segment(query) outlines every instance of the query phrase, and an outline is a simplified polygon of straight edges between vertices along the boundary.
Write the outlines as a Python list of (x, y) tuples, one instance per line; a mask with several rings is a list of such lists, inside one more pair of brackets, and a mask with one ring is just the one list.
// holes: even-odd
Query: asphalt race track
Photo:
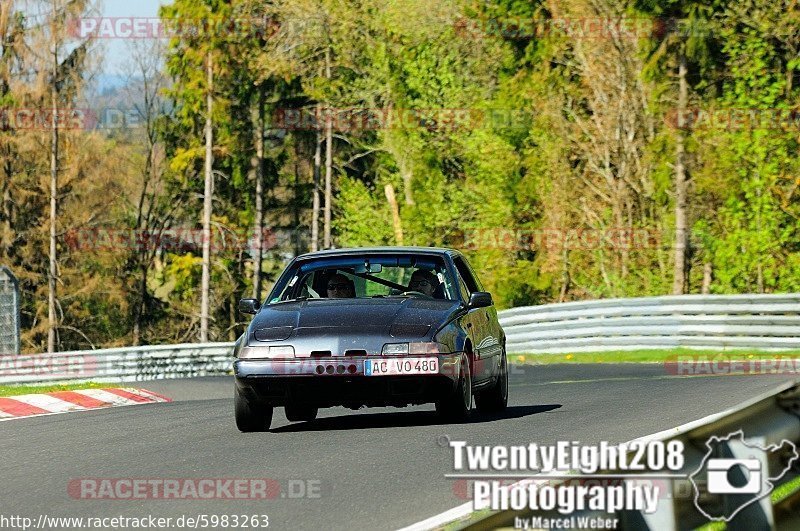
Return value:
[[(510, 406), (504, 418), (474, 418), (467, 424), (440, 424), (430, 406), (402, 409), (367, 409), (355, 412), (341, 408), (321, 411), (320, 418), (310, 423), (289, 424), (280, 410), (276, 410), (271, 433), (240, 434), (233, 424), (232, 381), (226, 378), (149, 382), (140, 386), (172, 397), (174, 402), (0, 422), (1, 481), (0, 514), (100, 517), (127, 516), (268, 515), (271, 529), (397, 529), (465, 503), (463, 486), (443, 477), (452, 469), (451, 450), (436, 444), (442, 434), (474, 444), (554, 443), (559, 440), (620, 442), (666, 429), (726, 409), (787, 381), (792, 376), (670, 376), (661, 365), (570, 365), (513, 367), (511, 379)], [(66, 486), (75, 478), (271, 478), (281, 483), (282, 493), (269, 500), (141, 500), (73, 499)]]

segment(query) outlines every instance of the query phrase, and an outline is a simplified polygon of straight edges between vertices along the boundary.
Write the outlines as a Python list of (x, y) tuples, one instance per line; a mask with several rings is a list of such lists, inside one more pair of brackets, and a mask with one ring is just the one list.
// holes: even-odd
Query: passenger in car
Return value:
[(412, 274), (408, 288), (411, 291), (416, 291), (434, 298), (443, 298), (440, 287), (440, 283), (437, 276), (429, 270), (419, 269)]
[(328, 279), (327, 284), (327, 298), (353, 298), (356, 296), (354, 282), (343, 274), (337, 273)]

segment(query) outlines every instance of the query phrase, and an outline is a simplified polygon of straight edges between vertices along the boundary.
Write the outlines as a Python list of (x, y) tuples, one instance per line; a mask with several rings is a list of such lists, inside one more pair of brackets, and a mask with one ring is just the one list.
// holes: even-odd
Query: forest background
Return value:
[[(307, 250), (368, 245), (450, 246), (464, 250), (500, 308), (571, 300), (690, 293), (764, 293), (800, 291), (800, 163), (797, 152), (800, 129), (800, 11), (795, 1), (569, 0), (562, 1), (178, 0), (161, 8), (158, 20), (104, 19), (90, 0), (3, 0), (0, 9), (0, 264), (10, 267), (21, 280), (23, 352), (47, 352), (125, 345), (234, 340), (247, 322), (235, 309), (241, 296), (263, 297), (288, 259)], [(106, 39), (128, 39), (127, 80), (119, 86), (99, 89), (95, 77)]]

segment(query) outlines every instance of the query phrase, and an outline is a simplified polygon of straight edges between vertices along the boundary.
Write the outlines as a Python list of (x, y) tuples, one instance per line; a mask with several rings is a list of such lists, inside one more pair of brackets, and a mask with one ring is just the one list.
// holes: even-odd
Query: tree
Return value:
[[(677, 72), (677, 91), (676, 106), (670, 114), (674, 121), (675, 148), (674, 161), (674, 245), (672, 294), (684, 294), (689, 288), (690, 253), (692, 246), (690, 235), (690, 180), (687, 165), (686, 143), (690, 125), (687, 121), (688, 112), (690, 67), (707, 72), (712, 66), (709, 42), (711, 38), (707, 19), (714, 8), (710, 5), (691, 1), (673, 1), (665, 3), (652, 3), (645, 1), (640, 7), (657, 17), (664, 31), (653, 40), (655, 46), (650, 57), (651, 62), (665, 64)], [(708, 268), (704, 265), (704, 275)]]
[(203, 221), (202, 275), (201, 298), (200, 342), (208, 342), (210, 291), (211, 245), (212, 234), (211, 227), (212, 207), (214, 182), (213, 173), (213, 83), (214, 76), (213, 71), (213, 52), (209, 50), (207, 54), (206, 121), (204, 134), (205, 138), (205, 159), (203, 209)]
[(58, 346), (58, 330), (57, 287), (59, 274), (58, 265), (58, 219), (59, 185), (58, 181), (60, 168), (59, 151), (60, 113), (63, 103), (73, 102), (82, 83), (82, 77), (89, 41), (72, 42), (68, 34), (67, 21), (73, 18), (79, 18), (87, 13), (89, 2), (85, 0), (52, 0), (38, 4), (48, 11), (46, 21), (40, 25), (38, 38), (48, 51), (47, 55), (41, 55), (37, 57), (41, 69), (39, 75), (42, 93), (47, 95), (50, 113), (49, 121), (51, 133), (49, 149), (50, 165), (50, 179), (49, 194), (50, 198), (48, 266), (48, 331), (47, 352), (55, 352)]
[(131, 247), (125, 269), (132, 278), (130, 293), (132, 312), (132, 345), (142, 344), (146, 326), (153, 317), (152, 313), (156, 302), (148, 286), (148, 278), (153, 267), (163, 231), (175, 206), (169, 200), (164, 191), (164, 159), (161, 141), (161, 123), (167, 112), (162, 92), (166, 87), (166, 81), (161, 70), (163, 47), (159, 40), (147, 41), (132, 41), (129, 45), (130, 61), (126, 71), (130, 73), (124, 89), (128, 101), (134, 102), (134, 108), (142, 126), (138, 129), (131, 128), (131, 138), (121, 137), (121, 141), (127, 141), (138, 148), (137, 153), (143, 154), (143, 161), (136, 156), (128, 163), (140, 173), (137, 187), (131, 192), (129, 208), (133, 210), (130, 226), (140, 244)]
[[(199, 335), (201, 342), (208, 342), (211, 316), (212, 225), (214, 190), (214, 160), (215, 80), (221, 73), (225, 60), (218, 55), (225, 52), (225, 21), (231, 20), (232, 6), (222, 1), (180, 0), (161, 9), (162, 17), (183, 31), (171, 40), (166, 67), (176, 82), (170, 92), (178, 104), (177, 113), (182, 122), (177, 126), (183, 129), (183, 140), (189, 145), (178, 147), (172, 161), (173, 169), (179, 171), (192, 171), (195, 157), (203, 152), (203, 203), (201, 221), (203, 237), (202, 246), (200, 300)], [(196, 125), (201, 113), (204, 117), (203, 126), (204, 149), (200, 150), (191, 128)]]

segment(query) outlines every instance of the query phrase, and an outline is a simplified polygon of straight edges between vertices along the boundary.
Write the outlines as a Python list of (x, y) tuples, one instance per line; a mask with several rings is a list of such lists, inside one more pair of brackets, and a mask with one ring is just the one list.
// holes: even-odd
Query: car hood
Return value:
[(254, 345), (317, 336), (367, 335), (400, 338), (429, 338), (454, 317), (461, 307), (457, 301), (404, 298), (377, 298), (373, 299), (318, 299), (274, 304), (263, 307), (253, 320), (248, 331), (250, 344)]

